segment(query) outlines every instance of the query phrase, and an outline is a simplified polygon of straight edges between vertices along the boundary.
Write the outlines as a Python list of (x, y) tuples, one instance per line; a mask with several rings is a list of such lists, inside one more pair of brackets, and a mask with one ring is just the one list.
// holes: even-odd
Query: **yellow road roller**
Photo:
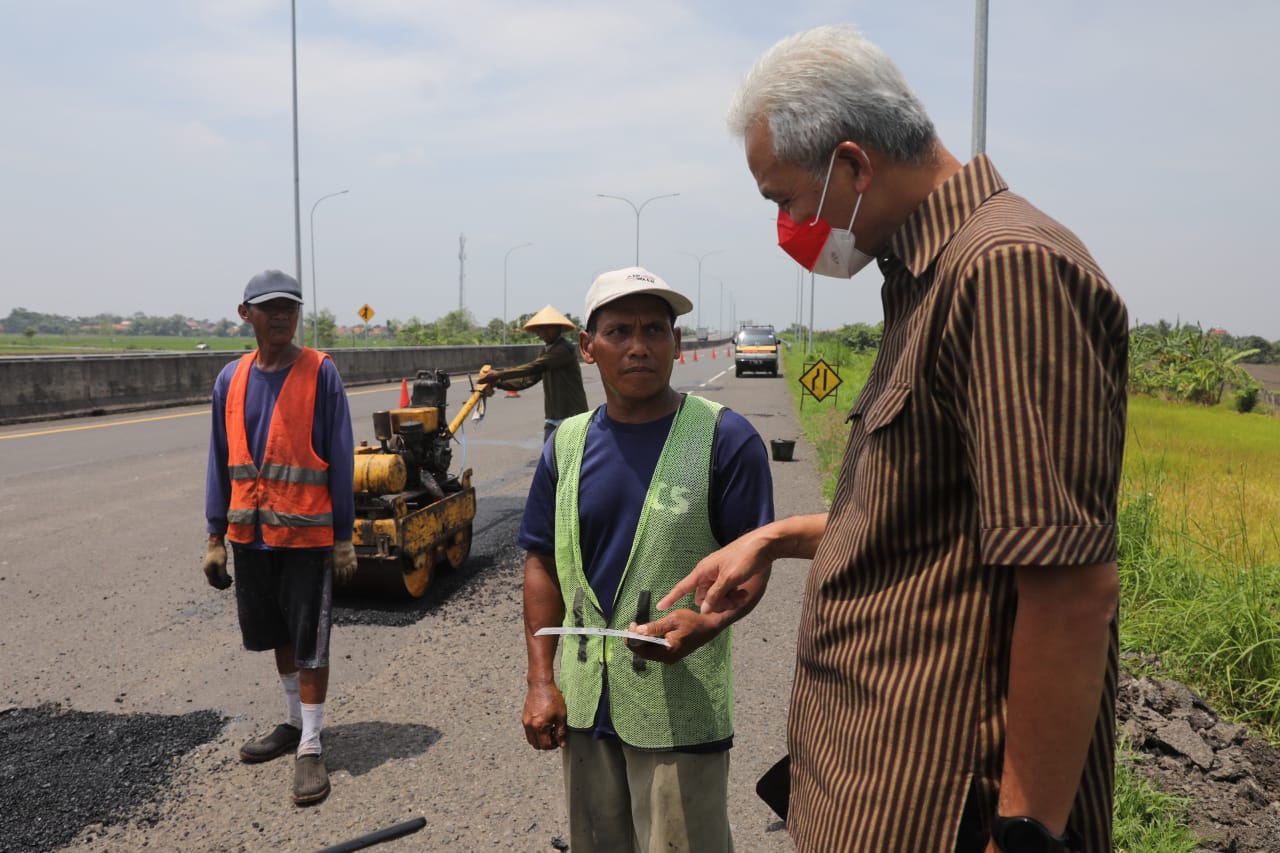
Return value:
[(469, 467), (456, 475), (450, 474), (454, 436), (474, 407), (493, 391), (490, 385), (477, 385), (452, 422), (444, 420), (450, 376), (442, 370), (418, 370), (408, 406), (372, 413), (376, 446), (363, 440), (355, 450), (354, 488), (356, 516), (353, 540), (358, 560), (357, 572), (341, 589), (358, 594), (420, 597), (426, 591), (437, 568), (459, 568), (469, 556), (476, 505)]

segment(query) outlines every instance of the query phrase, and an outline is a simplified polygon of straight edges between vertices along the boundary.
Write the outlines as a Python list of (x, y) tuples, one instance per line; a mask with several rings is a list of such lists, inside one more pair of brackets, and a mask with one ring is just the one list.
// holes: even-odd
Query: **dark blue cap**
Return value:
[(258, 304), (278, 298), (287, 298), (299, 303), (303, 302), (301, 287), (294, 278), (278, 270), (267, 270), (251, 278), (244, 290), (243, 304)]

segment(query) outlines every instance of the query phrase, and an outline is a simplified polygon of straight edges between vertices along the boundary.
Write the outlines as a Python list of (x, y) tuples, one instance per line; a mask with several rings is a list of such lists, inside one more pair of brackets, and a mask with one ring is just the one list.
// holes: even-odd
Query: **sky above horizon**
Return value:
[[(550, 304), (578, 316), (593, 277), (636, 260), (636, 213), (618, 195), (645, 206), (640, 219), (639, 262), (699, 303), (686, 324), (727, 328), (732, 319), (789, 325), (797, 315), (797, 267), (776, 245), (775, 208), (761, 198), (723, 118), (736, 85), (755, 59), (779, 38), (821, 23), (853, 23), (894, 58), (931, 113), (943, 144), (962, 161), (970, 158), (975, 3), (909, 0), (892, 3), (800, 1), (774, 4), (686, 0), (543, 2), (539, 0), (302, 0), (297, 7), (301, 267), (305, 299), (352, 325), (363, 303), (375, 310), (374, 321), (437, 318), (459, 307), (459, 235), (467, 235), (462, 304), (482, 324), (504, 315), (515, 317)], [(14, 308), (75, 316), (110, 313), (232, 318), (247, 278), (268, 267), (296, 273), (289, 2), (279, 0), (0, 1), (0, 98), (6, 117), (0, 140), (0, 317)], [(1131, 322), (1180, 321), (1280, 341), (1280, 293), (1265, 258), (1276, 232), (1280, 176), (1261, 161), (1280, 134), (1280, 3), (1245, 0), (1216, 4), (1153, 0), (1014, 3), (990, 4), (987, 151), (1012, 189), (1079, 234), (1128, 304)], [(816, 328), (881, 321), (880, 274), (873, 265), (850, 280), (816, 278)]]

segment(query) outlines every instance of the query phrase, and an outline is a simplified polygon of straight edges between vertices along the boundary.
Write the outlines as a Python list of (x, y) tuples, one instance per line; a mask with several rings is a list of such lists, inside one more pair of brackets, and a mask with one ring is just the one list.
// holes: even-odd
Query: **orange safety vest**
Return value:
[(228, 445), (228, 466), (231, 484), (227, 537), (233, 543), (250, 544), (255, 541), (255, 526), (261, 525), (263, 542), (271, 547), (286, 548), (333, 547), (333, 504), (328, 487), (328, 463), (318, 457), (311, 444), (317, 381), (320, 365), (329, 355), (304, 346), (284, 383), (273, 410), (261, 471), (253, 462), (245, 424), (245, 403), (249, 373), (257, 352), (242, 357), (230, 383), (226, 403), (226, 426)]

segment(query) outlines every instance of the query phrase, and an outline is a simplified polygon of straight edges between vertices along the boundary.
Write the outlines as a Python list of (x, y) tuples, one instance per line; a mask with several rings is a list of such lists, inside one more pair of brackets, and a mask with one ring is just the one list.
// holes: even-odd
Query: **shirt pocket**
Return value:
[(911, 396), (911, 384), (895, 382), (889, 384), (883, 392), (861, 412), (855, 410), (855, 415), (860, 415), (866, 432), (870, 433), (880, 430), (894, 422), (906, 408)]

